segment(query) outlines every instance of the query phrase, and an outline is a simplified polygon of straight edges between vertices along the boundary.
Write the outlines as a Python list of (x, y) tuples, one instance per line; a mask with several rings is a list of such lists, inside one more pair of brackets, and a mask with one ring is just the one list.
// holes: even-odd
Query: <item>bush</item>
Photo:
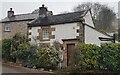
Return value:
[(70, 60), (70, 64), (67, 68), (68, 71), (71, 72), (75, 72), (75, 73), (80, 71), (95, 70), (99, 70), (114, 71), (120, 71), (120, 44), (104, 44), (100, 46), (101, 47), (95, 45), (89, 44), (79, 44), (81, 45), (77, 45), (75, 49), (76, 50), (73, 50), (72, 56)]
[(97, 67), (97, 62), (99, 50), (99, 47), (95, 45), (89, 44), (79, 44), (81, 45), (77, 45), (75, 49), (76, 50), (73, 50), (72, 56), (70, 62), (71, 60), (70, 65), (68, 68), (72, 68), (70, 69), (73, 70), (73, 72), (89, 70), (96, 69)]
[(3, 55), (2, 53), (4, 60), (6, 60), (11, 61), (11, 58), (13, 63), (14, 62), (19, 64), (23, 64), (21, 65), (32, 68), (34, 67), (35, 68), (41, 68), (52, 69), (56, 69), (58, 66), (59, 60), (60, 62), (59, 58), (59, 54), (58, 50), (57, 50), (53, 47), (48, 47), (42, 48), (41, 46), (37, 47), (38, 46), (32, 46), (28, 43), (28, 39), (24, 36), (20, 34), (15, 34), (17, 35), (14, 35), (12, 39), (5, 39), (1, 42), (3, 42), (2, 46), (3, 50)]
[(101, 49), (99, 55), (100, 55), (98, 60), (99, 64), (99, 68), (103, 70), (114, 71), (120, 71), (120, 44), (103, 44), (102, 46), (101, 44)]
[(29, 54), (27, 60), (24, 64), (24, 66), (26, 66), (30, 68), (34, 68), (32, 67), (36, 68), (38, 63), (38, 59), (37, 54), (38, 47), (36, 46), (30, 46), (29, 49)]
[(13, 61), (13, 59), (10, 54), (11, 50), (11, 39), (6, 39), (2, 40), (2, 59), (4, 59), (6, 61)]
[(37, 54), (38, 62), (37, 67), (49, 69), (56, 69), (58, 66), (58, 64), (60, 60), (59, 59), (59, 54), (58, 56), (59, 53), (55, 48), (51, 47), (48, 48), (48, 47), (44, 48), (39, 48)]
[(22, 44), (18, 46), (17, 45), (17, 50), (16, 50), (12, 52), (12, 56), (16, 58), (16, 63), (22, 64), (25, 63), (30, 55), (30, 49), (29, 51), (30, 47), (29, 45), (25, 43), (26, 44)]
[[(12, 38), (12, 40), (11, 40), (11, 56), (14, 57), (14, 59), (16, 63), (20, 63), (23, 62), (21, 60), (23, 60), (24, 59), (27, 58), (26, 56), (28, 55), (26, 54), (29, 49), (29, 44), (27, 40), (27, 37), (23, 35), (20, 34), (20, 33), (15, 34)], [(21, 62), (20, 62), (21, 61)]]

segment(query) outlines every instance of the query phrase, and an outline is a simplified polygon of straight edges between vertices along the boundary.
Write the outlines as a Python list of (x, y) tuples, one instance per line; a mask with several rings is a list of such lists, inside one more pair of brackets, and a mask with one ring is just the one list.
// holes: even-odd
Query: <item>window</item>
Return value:
[(47, 29), (43, 29), (43, 41), (45, 39), (49, 39), (49, 30)]
[(10, 26), (9, 24), (5, 24), (4, 31), (6, 32), (10, 32), (11, 31)]

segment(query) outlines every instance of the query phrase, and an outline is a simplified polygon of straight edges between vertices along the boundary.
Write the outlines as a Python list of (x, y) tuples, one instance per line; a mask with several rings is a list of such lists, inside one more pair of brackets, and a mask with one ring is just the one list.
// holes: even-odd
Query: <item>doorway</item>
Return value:
[(67, 44), (67, 66), (68, 66), (70, 62), (70, 58), (72, 54), (73, 49), (75, 48), (75, 44), (73, 43), (71, 44)]

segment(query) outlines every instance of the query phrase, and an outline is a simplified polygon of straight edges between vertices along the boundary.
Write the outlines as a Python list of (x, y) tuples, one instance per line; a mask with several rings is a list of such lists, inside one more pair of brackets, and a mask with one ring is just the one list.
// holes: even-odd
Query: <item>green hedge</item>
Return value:
[(90, 70), (97, 70), (112, 71), (120, 71), (120, 44), (104, 44), (100, 46), (98, 46), (90, 44), (79, 44), (81, 45), (77, 45), (75, 49), (73, 51), (72, 56), (70, 62), (70, 66), (68, 66), (67, 70), (71, 72), (76, 72)]
[(79, 72), (81, 70), (82, 71), (94, 69), (98, 69), (95, 67), (99, 66), (97, 64), (97, 60), (99, 57), (98, 56), (100, 47), (95, 45), (89, 44), (79, 44), (81, 45), (77, 45), (75, 49), (76, 50), (73, 50), (72, 56), (70, 62), (71, 60), (70, 65), (71, 66), (68, 66), (69, 69), (74, 72)]
[(2, 59), (6, 61), (13, 61), (11, 55), (10, 56), (11, 48), (11, 39), (5, 39), (3, 40), (2, 41)]
[(99, 54), (100, 55), (98, 60), (99, 64), (99, 68), (103, 70), (116, 71), (120, 71), (120, 44), (105, 44), (101, 45), (101, 46)]

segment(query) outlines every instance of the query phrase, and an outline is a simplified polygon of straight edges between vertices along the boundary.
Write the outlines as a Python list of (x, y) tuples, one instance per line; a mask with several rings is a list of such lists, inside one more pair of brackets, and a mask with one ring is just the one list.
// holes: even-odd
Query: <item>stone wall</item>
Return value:
[[(18, 22), (10, 22), (2, 23), (2, 39), (9, 38), (10, 38), (16, 34), (16, 33), (20, 33), (24, 35), (27, 35), (27, 23), (30, 21), (20, 21)], [(5, 27), (5, 24), (9, 24), (10, 26), (10, 30), (12, 31), (8, 32), (4, 31)]]

